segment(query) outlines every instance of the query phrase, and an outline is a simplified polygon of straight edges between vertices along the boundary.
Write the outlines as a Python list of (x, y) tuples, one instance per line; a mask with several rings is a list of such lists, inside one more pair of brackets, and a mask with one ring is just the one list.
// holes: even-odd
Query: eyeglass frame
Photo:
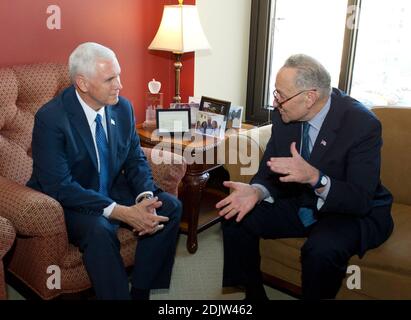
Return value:
[(317, 89), (312, 88), (314, 89), (309, 89), (303, 90), (292, 96), (288, 98), (281, 102), (280, 103), (277, 97), (277, 95), (280, 93), (275, 89), (273, 92), (274, 99), (277, 104), (277, 106), (282, 107), (283, 107), (283, 105), (291, 100), (296, 97), (303, 93), (311, 91), (317, 91)]

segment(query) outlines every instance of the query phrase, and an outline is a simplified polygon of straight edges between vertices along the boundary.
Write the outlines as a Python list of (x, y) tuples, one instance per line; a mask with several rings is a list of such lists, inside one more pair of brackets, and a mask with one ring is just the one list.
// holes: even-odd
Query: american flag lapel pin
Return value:
[(116, 125), (115, 121), (112, 119), (111, 118), (111, 123), (112, 125)]
[(327, 144), (328, 143), (324, 140), (322, 140), (320, 144), (325, 147)]

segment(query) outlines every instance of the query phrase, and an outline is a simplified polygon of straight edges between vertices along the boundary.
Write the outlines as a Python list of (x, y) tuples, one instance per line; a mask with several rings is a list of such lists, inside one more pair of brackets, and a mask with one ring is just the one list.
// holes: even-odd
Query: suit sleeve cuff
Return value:
[(259, 198), (259, 202), (264, 201), (266, 201), (270, 203), (274, 203), (274, 200), (268, 190), (264, 185), (258, 184), (252, 184), (251, 186), (255, 187), (261, 191), (262, 197)]
[(110, 218), (108, 217), (110, 217), (113, 210), (117, 203), (115, 202), (114, 202), (108, 206), (109, 207), (104, 208), (103, 212), (103, 216), (108, 219)]
[(315, 194), (319, 197), (317, 203), (317, 208), (319, 211), (324, 204), (326, 200), (330, 190), (331, 184), (331, 180), (328, 176), (328, 181), (329, 181), (326, 185), (323, 191), (324, 192), (318, 193), (320, 192), (315, 191)]

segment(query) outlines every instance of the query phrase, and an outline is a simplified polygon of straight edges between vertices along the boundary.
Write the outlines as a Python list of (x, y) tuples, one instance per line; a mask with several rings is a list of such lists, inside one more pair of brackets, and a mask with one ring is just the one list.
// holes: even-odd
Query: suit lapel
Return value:
[(323, 123), (315, 143), (312, 150), (309, 163), (316, 167), (320, 162), (325, 153), (326, 153), (333, 144), (337, 136), (337, 132), (341, 124), (343, 118), (341, 114), (342, 110), (338, 105), (335, 98), (335, 95), (332, 95), (330, 109)]
[(69, 100), (63, 104), (70, 116), (70, 122), (73, 127), (77, 130), (84, 144), (97, 171), (98, 171), (97, 157), (94, 142), (86, 116), (76, 96), (74, 87), (72, 86), (65, 99)]
[(116, 128), (117, 124), (116, 114), (113, 109), (115, 107), (111, 106), (108, 106), (105, 108), (106, 112), (107, 130), (109, 142), (110, 150), (110, 160), (111, 172), (113, 172), (116, 167), (117, 153), (118, 136), (117, 127)]
[(286, 124), (282, 122), (280, 117), (280, 124), (276, 126), (281, 129), (277, 131), (277, 139), (276, 137), (277, 145), (279, 152), (278, 156), (283, 157), (290, 157), (291, 155), (290, 149), (292, 142), (296, 142), (296, 146), (297, 150), (300, 150), (301, 138), (301, 122), (295, 122)]

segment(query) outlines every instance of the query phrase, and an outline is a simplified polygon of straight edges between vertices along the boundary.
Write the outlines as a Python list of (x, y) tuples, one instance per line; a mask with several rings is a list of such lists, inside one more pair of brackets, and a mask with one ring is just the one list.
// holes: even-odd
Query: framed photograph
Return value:
[(191, 124), (190, 109), (156, 109), (156, 120), (158, 133), (171, 133), (169, 134), (178, 133), (185, 133), (190, 132)]
[(190, 103), (171, 103), (170, 105), (170, 109), (190, 109), (191, 125), (193, 129), (194, 127), (196, 122), (197, 114), (200, 104), (198, 103), (192, 102), (188, 102)]
[(243, 115), (243, 109), (245, 109), (241, 106), (231, 106), (229, 113), (228, 119), (227, 128), (241, 128), (242, 119)]
[(227, 101), (219, 100), (212, 98), (202, 96), (201, 99), (199, 110), (201, 111), (218, 114), (224, 116), (224, 120), (226, 121), (228, 117), (231, 104), (231, 102)]
[(188, 103), (170, 103), (170, 109), (188, 109), (190, 108), (190, 104)]
[(226, 121), (224, 119), (224, 115), (223, 115), (201, 111), (198, 111), (197, 115), (197, 119), (195, 127), (195, 132), (203, 135), (212, 136), (216, 138), (224, 138), (226, 125)]
[(188, 98), (189, 103), (193, 103), (200, 104), (201, 102), (201, 98), (190, 96), (189, 95), (189, 100)]

